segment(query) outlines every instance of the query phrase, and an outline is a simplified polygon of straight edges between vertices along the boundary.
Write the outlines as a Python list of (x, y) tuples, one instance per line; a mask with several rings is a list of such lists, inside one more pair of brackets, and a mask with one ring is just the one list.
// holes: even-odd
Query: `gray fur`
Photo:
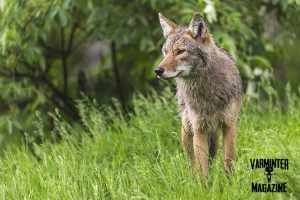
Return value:
[[(232, 59), (224, 50), (220, 48), (212, 41), (208, 44), (197, 43), (182, 37), (183, 33), (187, 33), (188, 29), (185, 27), (178, 26), (168, 38), (163, 46), (164, 52), (168, 49), (173, 49), (173, 45), (178, 45), (189, 51), (189, 56), (188, 63), (193, 66), (193, 69), (189, 75), (184, 77), (176, 77), (177, 89), (177, 97), (181, 112), (187, 109), (187, 113), (195, 113), (201, 118), (200, 122), (203, 126), (205, 124), (214, 129), (223, 124), (228, 125), (236, 121), (241, 104), (242, 85), (239, 73)], [(236, 109), (231, 109), (232, 104), (235, 104)]]
[[(195, 14), (191, 21), (189, 27), (182, 27), (174, 24), (172, 28), (167, 30), (169, 34), (166, 37), (166, 41), (163, 46), (163, 52), (164, 58), (158, 67), (164, 73), (158, 74), (160, 78), (168, 80), (172, 78), (176, 78), (178, 106), (182, 116), (182, 141), (190, 159), (195, 158), (197, 167), (202, 171), (207, 185), (208, 165), (208, 158), (207, 154), (215, 155), (218, 141), (217, 138), (218, 129), (222, 128), (223, 136), (223, 151), (224, 163), (227, 169), (231, 169), (234, 158), (234, 146), (236, 138), (236, 125), (241, 105), (242, 85), (240, 76), (232, 58), (222, 49), (215, 44), (207, 26), (203, 19), (199, 14)], [(163, 30), (166, 27), (162, 26)]]

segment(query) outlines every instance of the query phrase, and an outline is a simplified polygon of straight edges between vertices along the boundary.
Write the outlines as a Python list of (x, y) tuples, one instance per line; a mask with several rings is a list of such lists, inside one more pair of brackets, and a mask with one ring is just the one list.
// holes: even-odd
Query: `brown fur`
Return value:
[(231, 170), (235, 156), (234, 153), (234, 147), (236, 139), (236, 125), (241, 105), (241, 100), (242, 86), (239, 73), (233, 61), (229, 55), (215, 44), (207, 26), (200, 14), (195, 14), (189, 26), (190, 27), (180, 27), (160, 14), (160, 22), (164, 31), (164, 35), (166, 39), (163, 49), (164, 60), (160, 63), (158, 70), (163, 70), (163, 74), (159, 74), (159, 78), (166, 79), (176, 78), (177, 88), (177, 96), (179, 107), (182, 117), (182, 141), (185, 149), (191, 161), (195, 163), (197, 168), (202, 171), (207, 185), (209, 155), (213, 157), (216, 154), (218, 141), (218, 130), (222, 130), (223, 134), (223, 154), (225, 169)]

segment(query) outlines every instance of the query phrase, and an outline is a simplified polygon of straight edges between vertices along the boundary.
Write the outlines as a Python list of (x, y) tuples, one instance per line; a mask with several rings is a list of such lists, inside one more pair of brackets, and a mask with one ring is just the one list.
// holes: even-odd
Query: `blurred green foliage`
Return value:
[[(225, 0), (205, 0), (191, 1), (169, 0), (164, 1), (156, 0), (133, 0), (129, 1), (115, 0), (63, 0), (0, 0), (0, 108), (2, 112), (0, 119), (1, 140), (5, 134), (20, 133), (21, 135), (34, 134), (30, 132), (37, 110), (41, 111), (39, 116), (46, 122), (49, 129), (54, 125), (47, 113), (56, 107), (60, 109), (64, 117), (74, 120), (78, 119), (78, 111), (74, 100), (81, 97), (79, 93), (83, 92), (101, 103), (108, 103), (113, 96), (118, 97), (125, 106), (129, 104), (133, 91), (145, 92), (152, 87), (161, 88), (152, 71), (162, 58), (160, 49), (164, 39), (158, 20), (157, 13), (161, 12), (167, 17), (182, 25), (188, 25), (193, 13), (198, 12), (202, 13), (210, 25), (214, 37), (217, 43), (231, 54), (237, 64), (242, 76), (245, 93), (251, 98), (260, 99), (266, 96), (276, 97), (276, 89), (278, 85), (273, 77), (273, 70), (279, 71), (277, 78), (282, 83), (286, 83), (287, 79), (291, 78), (292, 87), (297, 86), (299, 70), (292, 69), (292, 75), (287, 71), (288, 65), (297, 66), (299, 58), (292, 55), (300, 48), (294, 45), (300, 33), (300, 0)], [(87, 71), (86, 67), (80, 60), (80, 51), (98, 41), (105, 43), (109, 50), (99, 64), (96, 70)], [(75, 73), (73, 69), (79, 66), (79, 72)], [(296, 60), (287, 62), (290, 57)], [(91, 79), (96, 81), (91, 85)]]

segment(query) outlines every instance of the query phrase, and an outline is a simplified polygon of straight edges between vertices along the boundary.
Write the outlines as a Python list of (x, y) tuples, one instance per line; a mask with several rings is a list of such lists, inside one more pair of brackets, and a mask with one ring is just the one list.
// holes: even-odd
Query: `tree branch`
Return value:
[[(43, 84), (49, 88), (53, 93), (55, 97), (61, 101), (64, 106), (61, 106), (56, 100), (52, 100), (55, 98), (54, 97), (50, 98), (49, 99), (58, 107), (63, 110), (67, 114), (74, 119), (77, 120), (79, 119), (79, 115), (76, 108), (69, 97), (62, 92), (56, 87), (55, 87), (53, 83), (48, 79), (46, 74), (42, 74), (41, 70), (40, 72), (41, 73), (37, 75), (33, 73), (27, 73), (19, 72), (15, 68), (13, 72), (1, 73), (0, 74), (1, 75), (5, 77), (23, 78), (27, 78), (34, 83), (36, 87), (41, 86), (39, 85)], [(23, 60), (23, 64), (33, 72), (34, 72), (35, 69), (28, 63), (24, 61)]]
[(115, 41), (112, 41), (111, 44), (111, 50), (112, 58), (113, 68), (116, 84), (119, 97), (119, 98), (123, 111), (126, 112), (125, 100), (122, 88), (121, 78), (120, 77), (119, 70), (117, 64), (117, 57), (116, 46)]
[(67, 95), (68, 93), (68, 79), (67, 62), (67, 52), (66, 54), (64, 47), (65, 49), (65, 40), (64, 33), (64, 29), (62, 26), (61, 31), (61, 58), (63, 74), (63, 91), (64, 95)]
[(75, 22), (72, 27), (71, 32), (69, 38), (68, 47), (66, 51), (67, 54), (69, 55), (71, 52), (73, 47), (73, 43), (75, 38), (75, 33), (78, 26), (79, 25)]

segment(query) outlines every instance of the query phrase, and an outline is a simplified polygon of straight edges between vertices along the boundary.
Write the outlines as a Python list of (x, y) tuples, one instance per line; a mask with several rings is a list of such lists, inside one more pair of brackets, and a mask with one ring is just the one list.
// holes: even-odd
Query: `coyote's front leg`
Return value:
[(194, 160), (193, 137), (193, 135), (186, 111), (185, 110), (182, 114), (182, 120), (181, 137), (184, 148), (187, 153), (189, 158), (192, 164)]
[(204, 179), (205, 184), (207, 187), (208, 183), (208, 172), (209, 152), (209, 141), (208, 143), (209, 136), (207, 131), (201, 130), (201, 128), (199, 128), (195, 131), (194, 132), (193, 140), (194, 148), (194, 153), (195, 155), (196, 167), (202, 172)]
[(223, 128), (223, 157), (224, 161), (225, 169), (229, 171), (231, 170), (233, 166), (233, 162), (235, 158), (235, 153), (234, 149), (236, 138), (236, 125), (234, 124), (235, 125), (227, 126), (225, 125)]

